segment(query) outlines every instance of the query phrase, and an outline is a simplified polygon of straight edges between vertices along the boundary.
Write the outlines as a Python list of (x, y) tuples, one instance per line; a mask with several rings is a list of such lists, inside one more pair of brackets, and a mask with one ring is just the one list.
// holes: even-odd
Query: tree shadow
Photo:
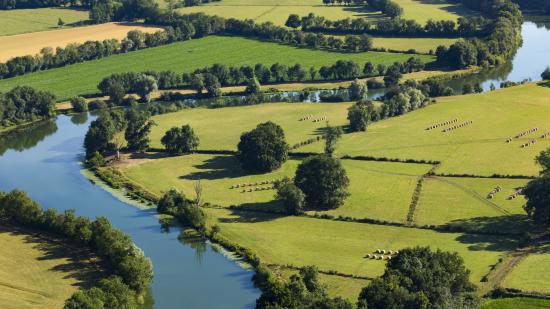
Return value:
[(378, 19), (387, 17), (386, 15), (379, 11), (377, 11), (369, 9), (365, 6), (347, 6), (342, 10), (345, 12), (353, 13), (355, 18), (356, 17), (365, 17), (369, 19)]
[(150, 160), (166, 158), (174, 155), (169, 154), (165, 152), (146, 152), (140, 153), (134, 152), (129, 155), (130, 160), (131, 159), (152, 159)]
[(49, 271), (65, 273), (63, 279), (75, 279), (76, 281), (71, 285), (81, 288), (89, 288), (93, 286), (96, 281), (102, 278), (106, 275), (105, 270), (105, 265), (101, 265), (90, 251), (85, 248), (77, 248), (64, 244), (60, 241), (35, 235), (22, 230), (0, 227), (0, 233), (8, 233), (15, 236), (24, 236), (24, 242), (33, 246), (34, 249), (39, 250), (43, 253), (37, 260), (39, 261), (58, 260), (60, 264), (51, 267)]
[(447, 5), (443, 7), (438, 8), (440, 9), (453, 14), (460, 16), (466, 17), (469, 15), (473, 15), (471, 14), (467, 14), (468, 10), (459, 4), (456, 4), (452, 2), (445, 0), (414, 0), (412, 1), (417, 1), (421, 3), (421, 4), (430, 5)]
[(216, 155), (204, 161), (198, 165), (194, 165), (193, 167), (199, 170), (179, 177), (180, 179), (191, 180), (203, 179), (210, 180), (214, 180), (226, 178), (237, 178), (249, 175), (240, 166), (237, 160), (234, 156), (222, 155)]
[(520, 235), (528, 231), (532, 231), (535, 227), (526, 215), (517, 214), (515, 215), (507, 215), (492, 217), (478, 217), (466, 219), (462, 219), (454, 220), (446, 224), (450, 229), (460, 228), (468, 232), (487, 233), (494, 233), (514, 235)]
[(506, 252), (514, 250), (519, 246), (520, 242), (517, 235), (497, 235), (475, 234), (468, 233), (466, 234), (462, 234), (455, 239), (464, 244), (469, 244), (468, 249), (472, 251), (487, 251)]
[(266, 222), (274, 220), (285, 216), (284, 214), (271, 211), (261, 211), (260, 209), (265, 209), (274, 205), (275, 201), (269, 202), (244, 204), (240, 206), (236, 207), (230, 209), (230, 214), (225, 217), (220, 217), (218, 220), (222, 223), (253, 223)]

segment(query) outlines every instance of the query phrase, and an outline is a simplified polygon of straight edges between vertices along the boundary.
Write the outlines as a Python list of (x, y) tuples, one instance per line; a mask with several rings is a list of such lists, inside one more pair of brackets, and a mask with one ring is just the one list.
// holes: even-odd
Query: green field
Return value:
[[(297, 14), (300, 16), (305, 16), (311, 13), (333, 20), (348, 18), (358, 18), (360, 17), (375, 21), (385, 17), (379, 12), (371, 12), (366, 10), (360, 6), (324, 6), (321, 0), (285, 0), (281, 1), (271, 0), (224, 0), (220, 2), (213, 2), (206, 5), (182, 8), (178, 10), (185, 13), (202, 12), (211, 15), (216, 15), (228, 18), (251, 19), (259, 23), (264, 22), (271, 22), (277, 25), (283, 25), (290, 14)], [(444, 1), (440, 1), (428, 2), (416, 0), (395, 0), (404, 10), (403, 18), (409, 19), (413, 19), (420, 23), (424, 23), (429, 19), (442, 20), (455, 20), (462, 16), (469, 16), (473, 13), (459, 5)]]
[[(204, 201), (224, 206), (235, 205), (252, 206), (256, 208), (270, 210), (278, 210), (274, 200), (275, 190), (268, 190), (242, 193), (243, 188), (231, 189), (231, 186), (279, 179), (286, 176), (292, 177), (299, 161), (295, 160), (290, 160), (280, 169), (272, 173), (260, 175), (249, 175), (240, 168), (237, 160), (232, 156), (194, 154), (196, 155), (181, 156), (155, 160), (137, 165), (132, 164), (122, 169), (125, 175), (135, 182), (140, 184), (154, 193), (159, 195), (171, 188), (176, 188), (183, 191), (186, 195), (193, 196), (193, 183), (200, 178), (203, 186)], [(427, 165), (344, 160), (343, 164), (350, 179), (350, 189), (351, 197), (347, 199), (345, 205), (336, 210), (324, 212), (335, 216), (347, 216), (357, 218), (370, 218), (405, 223), (412, 195), (419, 176), (427, 172), (432, 167)], [(268, 185), (258, 185), (245, 188), (265, 187)]]
[(435, 51), (439, 45), (449, 46), (458, 40), (457, 39), (441, 38), (402, 38), (380, 37), (373, 37), (373, 46), (376, 48), (385, 48), (390, 50), (407, 51), (410, 49), (414, 49), (418, 52), (423, 53), (427, 53), (431, 51)]
[[(217, 63), (238, 66), (247, 64), (252, 65), (259, 63), (270, 65), (277, 62), (290, 65), (299, 63), (305, 67), (314, 66), (318, 68), (324, 65), (331, 65), (340, 60), (352, 60), (358, 62), (361, 66), (366, 62), (390, 64), (396, 61), (403, 62), (412, 56), (405, 54), (371, 52), (359, 53), (341, 53), (300, 48), (236, 37), (230, 37), (210, 36), (205, 38), (162, 46), (129, 53), (116, 55), (101, 59), (72, 65), (61, 68), (38, 72), (0, 81), (0, 91), (6, 91), (18, 85), (28, 85), (39, 89), (51, 91), (60, 99), (67, 99), (73, 96), (98, 92), (97, 85), (103, 78), (113, 73), (131, 71), (160, 70), (171, 70), (179, 72), (188, 72)], [(432, 56), (419, 56), (426, 62), (434, 60)]]
[(152, 129), (151, 138), (153, 147), (163, 147), (160, 141), (165, 132), (174, 126), (191, 125), (200, 139), (199, 150), (236, 150), (241, 134), (254, 128), (259, 124), (268, 121), (275, 122), (284, 129), (287, 142), (291, 145), (308, 139), (320, 134), (320, 130), (326, 126), (326, 122), (299, 121), (303, 116), (311, 115), (315, 118), (326, 116), (331, 125), (338, 126), (347, 124), (347, 108), (352, 105), (347, 103), (343, 104), (319, 103), (275, 103), (251, 106), (235, 107), (216, 109), (197, 108), (156, 116), (152, 119), (158, 124)]
[(0, 246), (2, 250), (0, 257), (0, 308), (62, 308), (64, 301), (68, 298), (80, 287), (89, 287), (98, 277), (98, 273), (87, 264), (71, 255), (71, 250), (57, 243), (47, 241), (34, 235), (26, 234), (0, 226)]
[(0, 35), (12, 35), (16, 34), (40, 31), (58, 29), (58, 19), (60, 18), (68, 25), (77, 22), (87, 20), (89, 15), (88, 11), (65, 8), (41, 8), (37, 9), (0, 10)]
[(381, 275), (384, 271), (385, 261), (368, 259), (365, 254), (372, 253), (377, 249), (397, 250), (416, 245), (429, 246), (459, 253), (465, 259), (465, 264), (471, 271), (471, 281), (477, 283), (489, 270), (490, 265), (494, 264), (503, 253), (514, 248), (517, 244), (511, 240), (497, 236), (473, 235), (454, 233), (439, 233), (434, 231), (409, 228), (336, 221), (299, 217), (279, 217), (247, 212), (233, 212), (221, 209), (208, 209), (208, 213), (220, 226), (222, 235), (256, 252), (263, 262), (270, 264), (291, 264), (295, 266), (317, 265), (321, 270), (335, 270), (342, 273), (373, 277)]
[[(442, 173), (469, 174), (482, 175), (503, 174), (538, 175), (539, 169), (533, 159), (539, 153), (550, 146), (550, 139), (538, 139), (537, 143), (527, 148), (521, 148), (521, 144), (538, 137), (545, 132), (550, 131), (548, 120), (550, 116), (550, 89), (533, 83), (482, 94), (438, 98), (438, 102), (422, 110), (372, 124), (365, 133), (345, 134), (337, 149), (340, 154), (359, 155), (367, 155), (383, 157), (438, 160), (443, 163), (435, 172)], [(472, 120), (473, 124), (445, 134), (439, 130), (426, 130), (427, 126), (455, 118), (459, 118), (459, 122)], [(538, 131), (508, 143), (504, 142), (519, 133), (538, 126)], [(303, 151), (321, 151), (320, 146), (315, 144), (299, 149)]]
[(506, 278), (503, 283), (503, 287), (519, 289), (523, 291), (532, 291), (534, 292), (550, 294), (550, 245), (546, 245), (546, 253), (539, 253), (531, 254), (528, 256), (516, 266)]
[(481, 306), (482, 309), (539, 309), (550, 308), (550, 300), (519, 297), (518, 297), (516, 298), (512, 298), (494, 299), (484, 302)]
[[(436, 225), (448, 223), (454, 220), (484, 217), (490, 217), (505, 216), (513, 214), (526, 214), (522, 208), (525, 203), (523, 195), (513, 200), (507, 200), (508, 196), (514, 193), (517, 188), (524, 187), (528, 180), (500, 179), (460, 178), (438, 177), (430, 177), (425, 180), (415, 214), (414, 219), (414, 223), (421, 225)], [(493, 199), (488, 199), (487, 196), (497, 186), (502, 187), (502, 191), (495, 194)]]

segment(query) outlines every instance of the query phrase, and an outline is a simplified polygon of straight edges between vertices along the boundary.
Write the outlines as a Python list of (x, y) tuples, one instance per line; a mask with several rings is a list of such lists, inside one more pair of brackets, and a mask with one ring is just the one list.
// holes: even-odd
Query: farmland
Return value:
[(515, 267), (507, 277), (503, 284), (504, 287), (513, 288), (527, 291), (531, 291), (541, 293), (550, 293), (550, 287), (548, 283), (550, 280), (550, 254), (546, 245), (546, 252), (535, 253), (528, 256)]
[[(67, 99), (76, 95), (90, 94), (97, 93), (97, 84), (105, 77), (113, 73), (133, 71), (158, 70), (172, 70), (178, 72), (190, 72), (196, 69), (216, 63), (222, 63), (228, 65), (253, 65), (260, 62), (269, 65), (277, 62), (292, 65), (299, 63), (306, 67), (314, 66), (318, 68), (327, 64), (331, 65), (339, 60), (353, 60), (362, 65), (366, 62), (389, 64), (406, 61), (411, 55), (404, 54), (372, 52), (360, 53), (342, 53), (319, 50), (313, 50), (235, 37), (210, 36), (202, 39), (176, 43), (129, 53), (116, 55), (101, 59), (50, 70), (38, 72), (0, 81), (0, 91), (5, 91), (19, 85), (23, 84), (52, 92), (60, 99)], [(427, 56), (420, 56), (426, 62), (434, 61), (434, 57)]]
[(41, 31), (50, 30), (58, 28), (58, 19), (61, 18), (67, 26), (64, 27), (69, 27), (74, 23), (87, 20), (88, 18), (88, 11), (63, 8), (42, 8), (38, 9), (1, 10), (0, 11), (0, 36), (12, 35), (16, 34)]
[(147, 26), (137, 23), (107, 23), (105, 24), (95, 25), (39, 32), (0, 37), (0, 45), (4, 46), (0, 52), (0, 63), (17, 56), (21, 56), (38, 54), (43, 47), (50, 47), (54, 49), (57, 47), (64, 47), (69, 44), (74, 43), (83, 43), (87, 41), (99, 41), (107, 39), (121, 39), (125, 38), (128, 32), (134, 30), (139, 30), (145, 32), (154, 32), (162, 30), (162, 28)]
[(0, 257), (0, 307), (5, 308), (60, 308), (66, 299), (80, 287), (86, 287), (92, 284), (93, 280), (97, 280), (97, 273), (84, 262), (77, 259), (70, 255), (70, 250), (56, 243), (45, 241), (38, 237), (9, 229), (0, 226), (0, 246), (2, 250)]
[[(254, 0), (250, 1), (242, 0), (224, 0), (221, 2), (214, 2), (206, 5), (184, 8), (178, 11), (187, 13), (194, 12), (203, 12), (212, 15), (216, 15), (229, 18), (250, 19), (260, 23), (270, 21), (277, 25), (283, 25), (290, 14), (296, 14), (303, 16), (313, 13), (331, 20), (360, 17), (375, 21), (385, 17), (379, 12), (371, 12), (360, 6), (343, 6), (339, 5), (331, 6), (324, 6), (320, 0), (307, 0), (303, 1), (293, 0), (278, 1), (268, 0)], [(404, 9), (404, 18), (409, 19), (413, 19), (420, 23), (425, 23), (428, 19), (445, 20), (455, 20), (461, 16), (469, 16), (473, 13), (459, 5), (444, 1), (437, 1), (437, 3), (426, 3), (422, 1), (410, 0), (398, 0), (394, 1)]]
[[(368, 132), (345, 135), (339, 146), (339, 154), (365, 155), (406, 159), (438, 160), (442, 162), (437, 172), (441, 173), (487, 175), (497, 174), (506, 175), (537, 175), (539, 170), (533, 159), (540, 151), (550, 146), (550, 139), (538, 139), (539, 136), (550, 130), (546, 120), (550, 111), (550, 103), (547, 99), (550, 94), (550, 89), (533, 83), (482, 94), (439, 98), (438, 103), (430, 106), (419, 112), (415, 112), (373, 124), (369, 127)], [(462, 122), (472, 120), (473, 124), (445, 134), (441, 129), (427, 130), (428, 125), (457, 118)], [(538, 131), (506, 143), (506, 138), (511, 138), (524, 131), (538, 126)], [(537, 144), (527, 148), (521, 148), (522, 143), (537, 138)], [(320, 151), (319, 145), (311, 145), (300, 149), (304, 151)]]

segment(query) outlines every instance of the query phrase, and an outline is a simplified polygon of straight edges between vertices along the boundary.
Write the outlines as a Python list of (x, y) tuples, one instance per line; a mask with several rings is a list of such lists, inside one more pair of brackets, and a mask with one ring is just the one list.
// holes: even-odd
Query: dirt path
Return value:
[(64, 29), (23, 34), (7, 36), (0, 36), (0, 62), (4, 62), (16, 56), (34, 55), (40, 52), (43, 47), (64, 47), (71, 43), (82, 43), (86, 41), (90, 41), (109, 39), (121, 39), (125, 37), (130, 30), (138, 30), (150, 33), (158, 31), (163, 29), (157, 27), (147, 26), (137, 23), (106, 23), (103, 24)]

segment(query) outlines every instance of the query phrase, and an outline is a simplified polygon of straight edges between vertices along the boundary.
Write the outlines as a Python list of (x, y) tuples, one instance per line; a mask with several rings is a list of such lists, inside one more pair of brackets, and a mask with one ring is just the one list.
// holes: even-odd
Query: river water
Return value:
[[(210, 245), (203, 243), (190, 244), (178, 237), (179, 229), (164, 230), (154, 210), (143, 209), (117, 198), (100, 186), (94, 184), (83, 175), (80, 162), (83, 151), (82, 145), (85, 133), (93, 116), (84, 115), (70, 116), (60, 116), (54, 121), (48, 121), (32, 129), (0, 139), (0, 190), (6, 191), (17, 188), (27, 191), (31, 197), (47, 208), (55, 208), (59, 210), (75, 209), (77, 214), (89, 217), (107, 216), (116, 227), (128, 233), (137, 244), (153, 262), (155, 275), (146, 307), (166, 308), (252, 308), (260, 292), (251, 285), (252, 271), (241, 268), (236, 262), (215, 251)], [(550, 20), (528, 18), (523, 27), (523, 45), (511, 63), (449, 83), (456, 89), (460, 89), (464, 83), (480, 83), (488, 90), (492, 82), (496, 86), (504, 80), (519, 81), (525, 79), (540, 80), (540, 74), (546, 66), (550, 66)], [(381, 95), (379, 91), (370, 91), (370, 97)], [(318, 93), (309, 94), (315, 99)], [(289, 96), (298, 94), (289, 92)]]
[(154, 210), (142, 209), (121, 201), (100, 187), (91, 183), (81, 172), (80, 162), (83, 151), (82, 145), (85, 133), (92, 118), (85, 115), (79, 115), (74, 117), (59, 116), (56, 121), (50, 121), (23, 133), (0, 138), (0, 190), (6, 191), (18, 188), (27, 191), (31, 197), (47, 208), (55, 208), (59, 210), (76, 209), (77, 214), (93, 218), (100, 216), (107, 216), (114, 226), (129, 234), (135, 242), (153, 262), (155, 275), (147, 307), (154, 301), (154, 308), (252, 308), (260, 292), (252, 286), (252, 271), (243, 269), (235, 262), (215, 251), (207, 244), (182, 244), (178, 239), (179, 229), (173, 228), (168, 232), (163, 230)]

